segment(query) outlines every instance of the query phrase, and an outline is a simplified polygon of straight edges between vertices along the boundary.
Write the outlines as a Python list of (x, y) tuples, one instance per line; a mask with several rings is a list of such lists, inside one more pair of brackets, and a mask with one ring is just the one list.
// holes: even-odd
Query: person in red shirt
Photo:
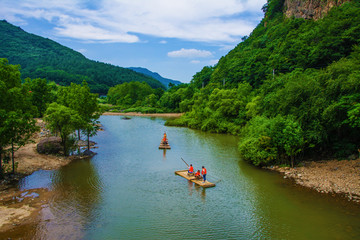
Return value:
[(163, 144), (167, 144), (168, 143), (167, 138), (166, 132), (164, 132), (164, 135), (162, 140)]
[(201, 173), (203, 177), (204, 182), (203, 180), (204, 183), (206, 181), (206, 177), (207, 171), (205, 167), (203, 166), (202, 165), (202, 169)]
[(194, 170), (192, 164), (190, 164), (188, 172), (189, 176), (191, 174), (193, 174)]
[(197, 179), (201, 179), (200, 170), (198, 170), (195, 174), (195, 178)]

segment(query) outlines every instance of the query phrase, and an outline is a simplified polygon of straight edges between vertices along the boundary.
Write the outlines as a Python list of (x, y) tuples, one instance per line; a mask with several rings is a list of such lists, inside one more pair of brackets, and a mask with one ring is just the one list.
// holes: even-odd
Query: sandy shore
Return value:
[(336, 160), (313, 162), (303, 162), (301, 167), (290, 168), (286, 167), (280, 168), (275, 166), (266, 168), (272, 170), (277, 171), (283, 174), (285, 178), (293, 179), (297, 184), (310, 188), (322, 193), (329, 193), (341, 195), (355, 202), (360, 203), (360, 158), (355, 160), (344, 160), (340, 161)]
[(102, 114), (105, 115), (110, 115), (127, 116), (137, 116), (154, 117), (172, 117), (176, 118), (181, 116), (185, 113), (142, 113), (130, 112), (126, 113), (114, 112), (106, 112)]

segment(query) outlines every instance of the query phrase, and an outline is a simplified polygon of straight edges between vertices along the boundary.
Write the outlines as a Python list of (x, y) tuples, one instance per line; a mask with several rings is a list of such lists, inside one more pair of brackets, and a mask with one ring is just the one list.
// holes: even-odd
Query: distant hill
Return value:
[(169, 83), (171, 83), (175, 85), (178, 85), (182, 83), (182, 82), (175, 80), (170, 79), (162, 77), (161, 75), (155, 72), (153, 72), (145, 68), (137, 67), (130, 67), (129, 69), (133, 70), (134, 71), (138, 72), (151, 77), (161, 82), (164, 86), (168, 87)]
[(129, 69), (91, 60), (88, 59), (80, 53), (59, 44), (52, 40), (28, 33), (20, 28), (13, 25), (4, 20), (0, 21), (0, 58), (7, 58), (10, 64), (20, 64), (22, 77), (24, 79), (28, 77), (33, 78), (46, 78), (47, 80), (54, 81), (61, 85), (68, 85), (72, 82), (76, 83), (80, 83), (85, 79), (93, 92), (106, 94), (109, 88), (121, 83), (134, 81), (145, 82), (154, 88), (161, 88), (165, 89), (164, 85), (157, 80), (151, 77), (134, 71)]

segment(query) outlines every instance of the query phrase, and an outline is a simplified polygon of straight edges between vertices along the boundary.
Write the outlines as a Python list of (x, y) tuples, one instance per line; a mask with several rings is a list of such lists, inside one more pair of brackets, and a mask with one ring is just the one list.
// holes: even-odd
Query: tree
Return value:
[(4, 123), (3, 128), (6, 132), (5, 135), (9, 140), (11, 146), (12, 172), (15, 173), (15, 167), (14, 152), (18, 150), (18, 149), (26, 144), (34, 133), (39, 129), (35, 124), (35, 120), (28, 113), (24, 114), (19, 111), (12, 111), (8, 113), (8, 114)]
[(20, 72), (19, 70), (20, 66), (8, 64), (7, 59), (0, 59), (0, 100), (0, 124), (0, 174), (2, 174), (2, 156), (5, 147), (11, 144), (13, 167), (13, 173), (15, 170), (14, 153), (17, 149), (26, 144), (32, 134), (36, 131), (35, 122), (32, 118), (31, 113), (34, 113), (34, 108), (31, 104), (29, 93), (25, 87), (21, 85)]
[(78, 122), (76, 128), (78, 131), (78, 138), (80, 141), (80, 130), (88, 129), (90, 125), (100, 116), (99, 112), (99, 108), (96, 94), (91, 93), (87, 83), (83, 81), (82, 85), (71, 83), (71, 85), (67, 87), (63, 87), (59, 90), (58, 99), (58, 103), (59, 103), (76, 111), (79, 115), (82, 121)]
[(38, 117), (42, 117), (44, 113), (46, 110), (47, 106), (53, 99), (53, 97), (51, 93), (51, 86), (47, 84), (47, 80), (38, 78), (32, 80), (28, 78), (25, 81), (24, 86), (27, 87), (28, 91), (30, 92), (31, 100), (32, 104), (37, 107)]
[(48, 123), (48, 128), (54, 133), (59, 133), (65, 156), (68, 156), (68, 145), (69, 135), (75, 131), (77, 126), (79, 126), (83, 121), (78, 113), (74, 110), (65, 106), (61, 105), (57, 103), (51, 103), (46, 111), (44, 120)]

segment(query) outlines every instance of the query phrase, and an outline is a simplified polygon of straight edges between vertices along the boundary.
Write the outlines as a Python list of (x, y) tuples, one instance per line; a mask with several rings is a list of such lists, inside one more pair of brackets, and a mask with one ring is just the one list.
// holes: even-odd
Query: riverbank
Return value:
[(38, 153), (36, 149), (37, 144), (43, 139), (49, 137), (49, 132), (45, 127), (43, 122), (41, 119), (37, 119), (36, 125), (40, 127), (40, 131), (34, 134), (32, 138), (33, 142), (27, 144), (16, 151), (14, 156), (18, 166), (14, 175), (6, 175), (5, 179), (0, 180), (0, 237), (2, 232), (8, 231), (17, 226), (22, 226), (29, 223), (34, 222), (42, 208), (48, 201), (51, 197), (51, 193), (46, 189), (33, 189), (29, 191), (21, 191), (16, 188), (16, 183), (22, 178), (39, 170), (52, 170), (57, 169), (68, 164), (77, 157), (73, 156), (68, 157), (42, 154)]
[(153, 117), (165, 117), (176, 118), (180, 117), (185, 113), (144, 113), (130, 112), (126, 113), (114, 112), (104, 112), (103, 115), (107, 115), (124, 116), (136, 116)]
[(342, 161), (335, 160), (312, 162), (304, 162), (300, 164), (300, 166), (294, 168), (284, 167), (279, 167), (275, 166), (265, 168), (267, 169), (278, 172), (284, 175), (284, 178), (293, 179), (296, 184), (313, 189), (321, 193), (335, 194), (344, 196), (349, 200), (360, 203), (360, 158), (355, 160), (340, 160)]

